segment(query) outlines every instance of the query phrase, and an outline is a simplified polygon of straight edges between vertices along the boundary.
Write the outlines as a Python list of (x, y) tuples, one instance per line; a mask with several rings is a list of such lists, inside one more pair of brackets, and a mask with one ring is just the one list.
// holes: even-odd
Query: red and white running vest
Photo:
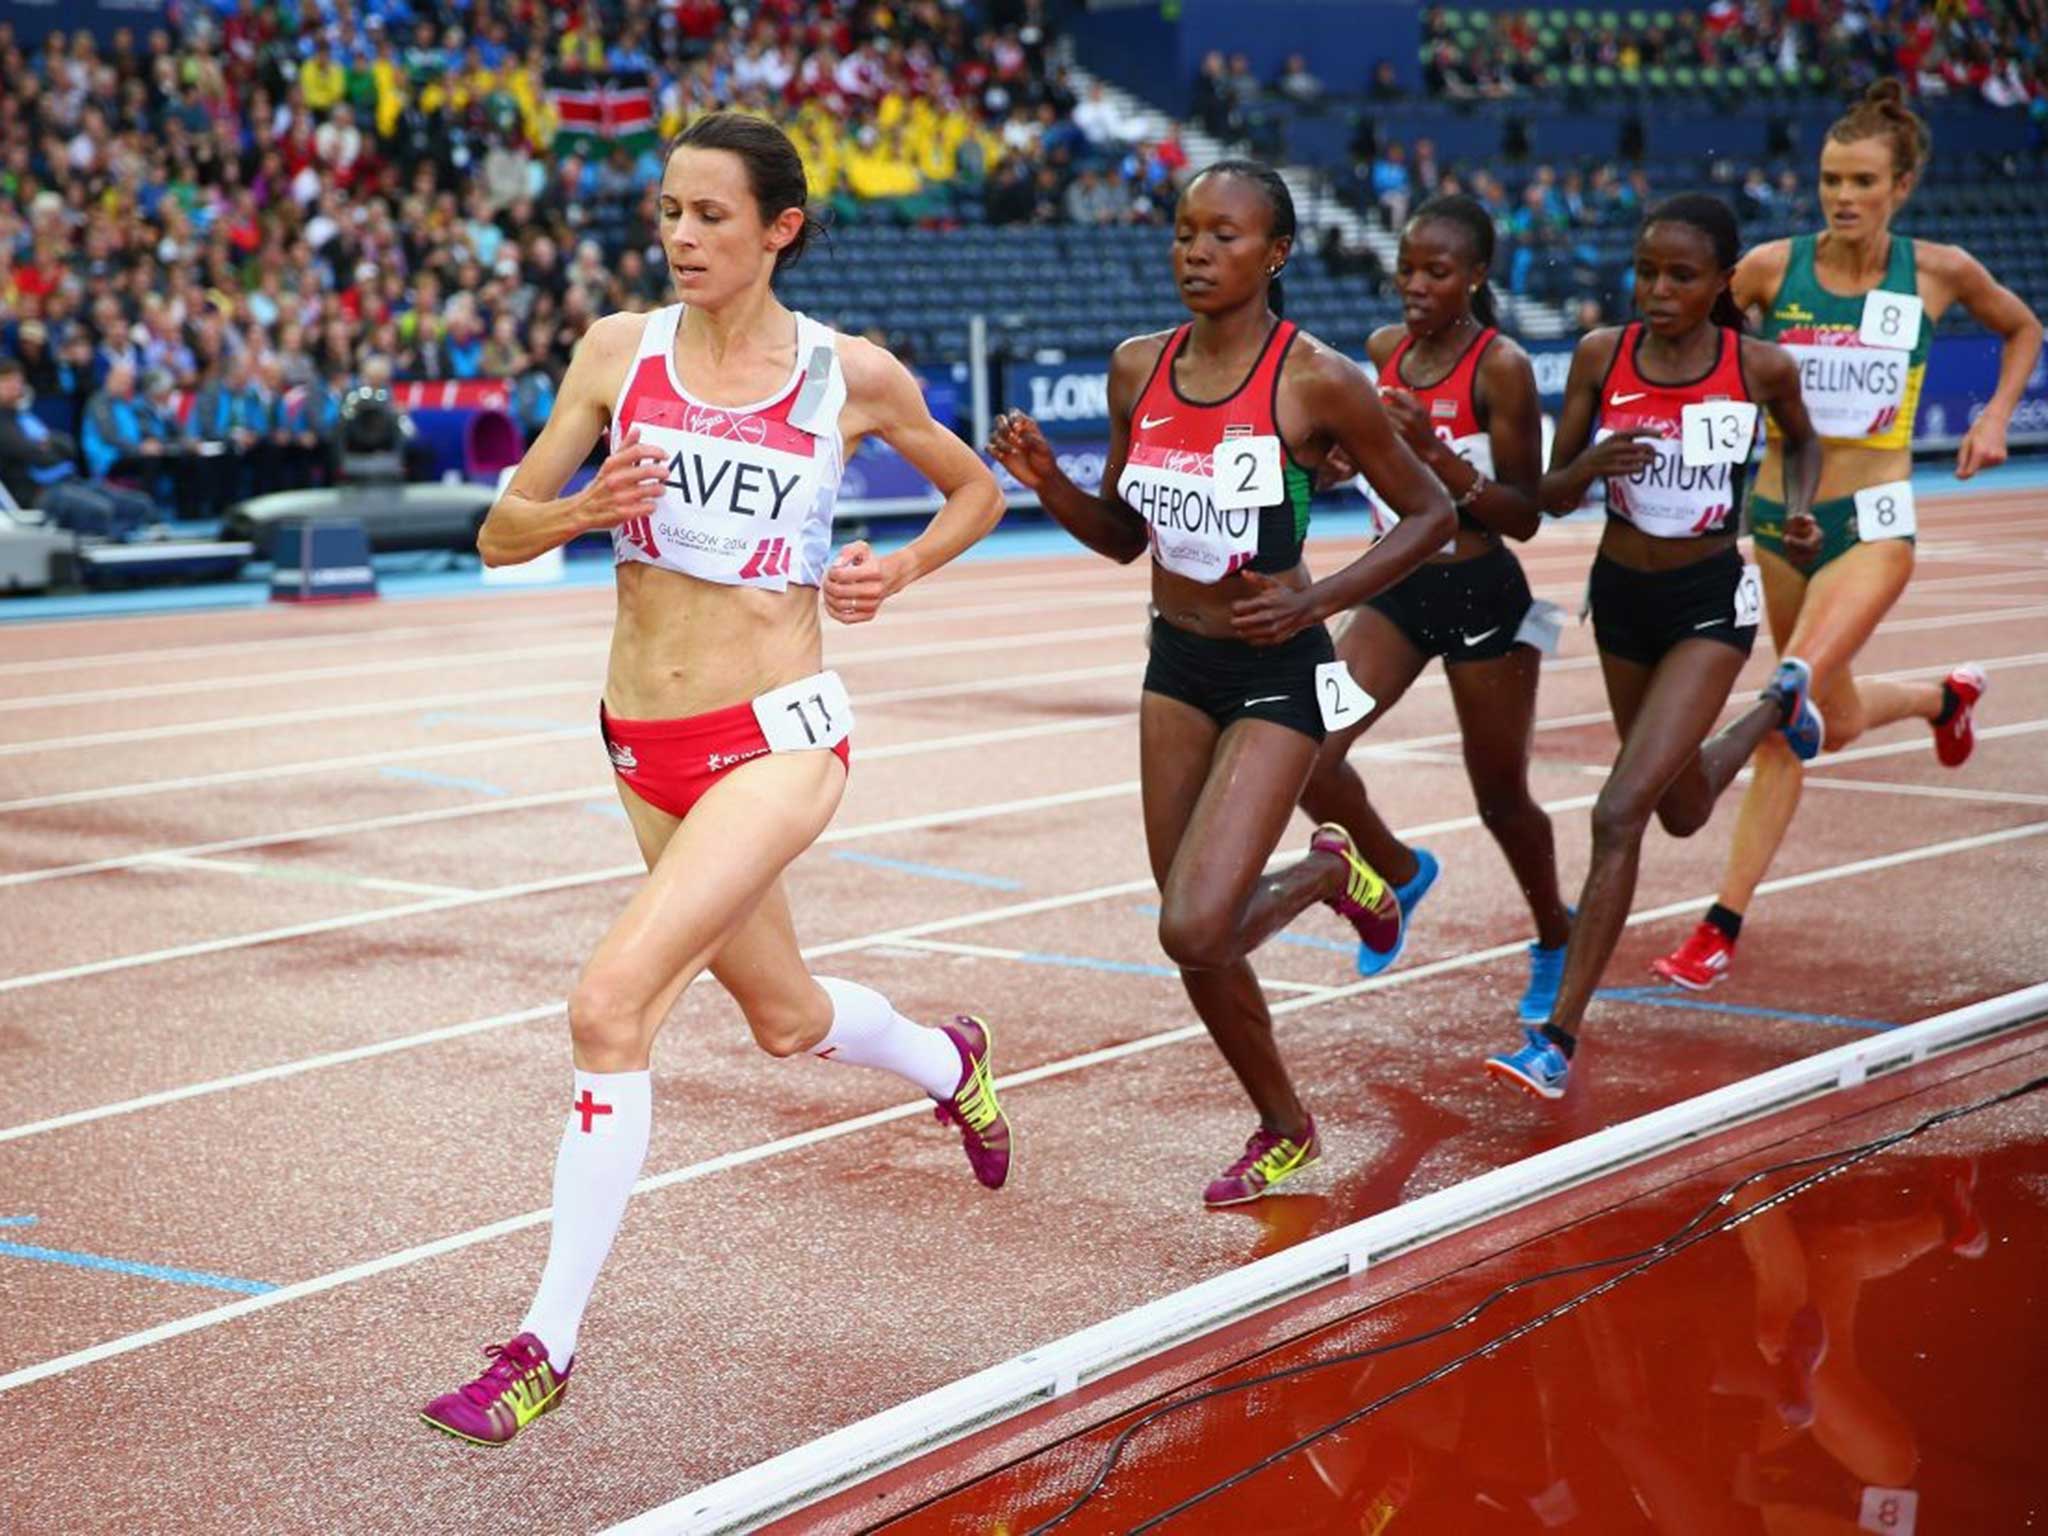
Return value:
[(773, 397), (751, 405), (726, 408), (691, 398), (675, 374), (673, 353), (684, 306), (674, 304), (648, 315), (632, 368), (615, 404), (609, 441), (615, 450), (631, 428), (667, 455), (663, 492), (652, 514), (612, 529), (615, 562), (638, 561), (712, 582), (782, 591), (790, 584), (818, 586), (829, 560), (833, 514), (845, 463), (838, 421), (846, 391), (832, 330), (798, 313), (796, 366), (790, 379)]
[(1715, 362), (1700, 380), (1680, 385), (1658, 384), (1642, 377), (1636, 357), (1645, 330), (1639, 322), (1625, 327), (1600, 393), (1593, 442), (1624, 430), (1648, 428), (1658, 456), (1637, 475), (1606, 478), (1607, 511), (1655, 537), (1677, 539), (1705, 536), (1735, 528), (1758, 416), (1741, 371), (1739, 332), (1721, 328)]
[[(1173, 380), (1174, 360), (1184, 348), (1193, 326), (1184, 323), (1169, 340), (1132, 413), (1126, 463), (1116, 488), (1121, 501), (1146, 520), (1154, 560), (1170, 572), (1210, 584), (1248, 567), (1269, 573), (1290, 570), (1299, 562), (1314, 488), (1310, 477), (1290, 456), (1280, 439), (1276, 411), (1278, 379), (1298, 327), (1284, 320), (1273, 326), (1249, 375), (1227, 398), (1205, 404), (1182, 397)], [(1261, 479), (1271, 485), (1259, 505), (1243, 505), (1228, 487), (1219, 494), (1219, 468), (1234, 476), (1227, 485), (1241, 491)]]

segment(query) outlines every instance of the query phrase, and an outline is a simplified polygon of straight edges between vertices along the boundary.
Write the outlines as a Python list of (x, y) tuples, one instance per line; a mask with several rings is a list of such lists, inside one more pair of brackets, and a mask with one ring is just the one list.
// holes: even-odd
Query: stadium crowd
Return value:
[(1712, 83), (1700, 73), (1711, 70), (1746, 86), (1768, 86), (1775, 79), (1800, 88), (1821, 77), (1832, 91), (1860, 91), (1879, 75), (1897, 75), (1922, 99), (1976, 95), (1994, 107), (2023, 107), (2048, 116), (2048, 0), (1709, 0), (1702, 8), (1666, 9), (1462, 12), (1454, 7), (1435, 7), (1425, 19), (1426, 85), (1431, 94), (1451, 98), (1498, 98), (1562, 90), (1602, 69), (1623, 81), (1668, 87)]
[[(54, 31), (31, 51), (0, 27), (0, 357), (18, 362), (22, 407), (0, 406), (8, 492), (118, 532), (136, 521), (134, 498), (101, 494), (91, 519), (68, 489), (136, 485), (186, 513), (213, 510), (226, 497), (317, 478), (344, 394), (365, 379), (502, 379), (530, 428), (542, 420), (573, 345), (596, 314), (660, 303), (667, 285), (647, 252), (662, 141), (698, 113), (731, 105), (777, 117), (800, 143), (816, 194), (844, 222), (1129, 222), (1161, 219), (1185, 156), (1173, 139), (1151, 144), (1100, 92), (1080, 100), (1050, 60), (1042, 0), (908, 0), (892, 5), (833, 0), (625, 0), (564, 6), (529, 0), (180, 0), (166, 29), (112, 38)], [(255, 466), (232, 475), (158, 472), (222, 443)]]

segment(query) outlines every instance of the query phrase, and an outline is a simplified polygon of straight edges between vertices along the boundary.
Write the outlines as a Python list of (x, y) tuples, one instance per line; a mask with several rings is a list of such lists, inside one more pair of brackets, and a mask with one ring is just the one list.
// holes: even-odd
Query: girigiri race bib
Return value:
[(839, 674), (828, 670), (757, 696), (751, 705), (772, 753), (831, 749), (851, 733), (854, 712)]
[[(1642, 438), (1657, 455), (1647, 466), (1626, 478), (1611, 476), (1605, 480), (1609, 512), (1619, 511), (1640, 530), (1657, 538), (1697, 537), (1722, 530), (1729, 522), (1736, 505), (1732, 462), (1688, 463), (1679, 438)], [(1595, 434), (1596, 443), (1616, 434), (1604, 427)]]

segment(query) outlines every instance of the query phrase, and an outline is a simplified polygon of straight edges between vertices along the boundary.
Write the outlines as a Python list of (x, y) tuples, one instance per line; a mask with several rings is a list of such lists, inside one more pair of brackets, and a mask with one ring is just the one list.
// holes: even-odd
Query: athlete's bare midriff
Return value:
[[(1179, 629), (1212, 638), (1229, 639), (1238, 638), (1232, 619), (1232, 605), (1254, 595), (1254, 587), (1239, 574), (1209, 584), (1176, 574), (1152, 562), (1152, 605), (1162, 618)], [(1305, 561), (1288, 571), (1274, 574), (1269, 578), (1280, 585), (1299, 591), (1312, 583)]]
[(604, 695), (608, 710), (627, 719), (677, 719), (745, 702), (766, 691), (818, 672), (823, 664), (818, 589), (793, 584), (781, 592), (721, 585), (643, 564), (627, 563), (616, 567), (617, 607)]
[[(1864, 488), (1910, 479), (1913, 465), (1911, 448), (1874, 448), (1859, 443), (1823, 441), (1821, 478), (1814, 499), (1818, 502), (1847, 498)], [(1780, 503), (1784, 502), (1784, 465), (1782, 452), (1775, 438), (1768, 445), (1754, 485), (1756, 494)]]

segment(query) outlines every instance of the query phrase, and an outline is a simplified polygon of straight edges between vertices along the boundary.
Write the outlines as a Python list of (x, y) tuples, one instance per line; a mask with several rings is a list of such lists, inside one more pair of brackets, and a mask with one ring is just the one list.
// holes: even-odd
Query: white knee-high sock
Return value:
[(936, 1100), (951, 1099), (963, 1073), (960, 1054), (949, 1036), (939, 1029), (918, 1024), (897, 1013), (885, 997), (864, 985), (836, 978), (818, 977), (817, 981), (834, 1003), (834, 1018), (829, 1032), (811, 1051), (819, 1059), (887, 1070), (912, 1082)]
[(558, 1373), (568, 1367), (575, 1351), (580, 1321), (647, 1155), (651, 1123), (651, 1072), (606, 1073), (574, 1073), (574, 1093), (557, 1159), (553, 1188), (553, 1223), (548, 1257), (539, 1288), (520, 1331), (538, 1335)]

